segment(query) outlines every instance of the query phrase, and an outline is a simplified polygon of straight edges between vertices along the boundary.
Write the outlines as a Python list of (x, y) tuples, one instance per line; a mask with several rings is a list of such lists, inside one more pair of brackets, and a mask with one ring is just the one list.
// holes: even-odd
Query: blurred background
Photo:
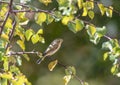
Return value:
[[(102, 42), (107, 41), (107, 39), (103, 38), (100, 41), (98, 45), (95, 45), (89, 41), (89, 38), (87, 34), (85, 29), (84, 29), (76, 34), (75, 34), (72, 32), (65, 26), (59, 22), (54, 22), (48, 25), (44, 24), (42, 28), (43, 28), (44, 32), (45, 44), (39, 43), (38, 43), (35, 45), (34, 45), (30, 42), (26, 42), (26, 51), (32, 51), (32, 50), (44, 52), (47, 47), (54, 39), (58, 38), (62, 38), (64, 41), (61, 48), (60, 49), (56, 54), (52, 56), (54, 58), (52, 59), (57, 59), (61, 62), (66, 65), (71, 65), (75, 66), (77, 72), (77, 76), (79, 76), (79, 78), (87, 82), (91, 85), (120, 85), (120, 78), (117, 77), (112, 75), (110, 72), (110, 68), (112, 67), (112, 63), (108, 60), (107, 61), (103, 61), (103, 56), (104, 50), (101, 49)], [(58, 65), (56, 67), (52, 72), (49, 71), (47, 66), (50, 61), (47, 59), (46, 59), (39, 65), (36, 64), (36, 59), (37, 61), (38, 57), (34, 55), (29, 55), (30, 59), (30, 62), (26, 61), (23, 57), (23, 64), (20, 68), (22, 72), (26, 75), (29, 81), (34, 85), (64, 85), (63, 82), (63, 78), (65, 74), (64, 69), (64, 68)], [(108, 18), (105, 16), (101, 16), (100, 12), (99, 11), (97, 7), (95, 10), (95, 13), (96, 11), (95, 18), (91, 22), (97, 26), (99, 27), (106, 26), (107, 28), (107, 35), (112, 38), (117, 38), (119, 41), (120, 35), (120, 17), (117, 13), (113, 13), (113, 17), (112, 18)], [(46, 6), (38, 1), (39, 0), (30, 0), (32, 1), (30, 4), (38, 8), (43, 9), (52, 9), (58, 5), (55, 0), (47, 6)], [(120, 11), (120, 0), (98, 0), (101, 2), (106, 6), (112, 5), (116, 11), (117, 9), (119, 13)], [(75, 80), (77, 79), (72, 79), (69, 83), (68, 85), (80, 85), (79, 81)], [(36, 23), (32, 22), (30, 24), (31, 27), (35, 27), (36, 25)]]

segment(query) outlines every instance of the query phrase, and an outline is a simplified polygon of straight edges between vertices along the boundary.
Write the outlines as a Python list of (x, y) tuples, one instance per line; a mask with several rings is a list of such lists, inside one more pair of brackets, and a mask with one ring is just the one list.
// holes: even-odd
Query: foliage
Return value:
[[(0, 73), (0, 78), (1, 82), (0, 83), (3, 85), (8, 85), (8, 83), (12, 84), (13, 85), (23, 85), (23, 84), (27, 85), (31, 85), (31, 84), (27, 79), (23, 73), (19, 70), (18, 66), (22, 65), (21, 55), (25, 57), (28, 61), (30, 59), (29, 58), (27, 54), (33, 53), (31, 54), (36, 54), (40, 57), (41, 56), (41, 52), (33, 52), (35, 51), (30, 52), (26, 52), (26, 46), (25, 42), (27, 41), (33, 43), (33, 45), (39, 43), (45, 43), (45, 38), (44, 40), (43, 34), (44, 34), (42, 26), (46, 23), (48, 25), (52, 23), (53, 22), (60, 22), (64, 25), (68, 27), (68, 29), (74, 33), (77, 33), (83, 30), (85, 30), (89, 37), (90, 41), (94, 43), (94, 44), (98, 44), (102, 37), (105, 37), (109, 40), (105, 42), (103, 42), (102, 47), (103, 49), (107, 49), (107, 52), (104, 53), (104, 61), (108, 58), (113, 62), (113, 66), (111, 68), (111, 73), (120, 77), (120, 74), (118, 69), (119, 65), (120, 47), (117, 39), (112, 39), (106, 36), (106, 28), (105, 26), (101, 27), (98, 27), (88, 21), (82, 19), (81, 17), (87, 17), (91, 20), (93, 20), (95, 16), (96, 15), (94, 11), (96, 3), (100, 11), (101, 12), (101, 16), (105, 15), (106, 12), (106, 16), (111, 18), (113, 13), (113, 7), (111, 6), (107, 7), (105, 6), (101, 3), (97, 3), (93, 0), (57, 0), (58, 7), (52, 10), (45, 10), (39, 9), (30, 5), (29, 6), (30, 0), (25, 0), (24, 4), (17, 3), (13, 2), (13, 0), (8, 1), (10, 2), (4, 2), (0, 1), (0, 19), (4, 22), (0, 23), (1, 30), (0, 28), (0, 37), (1, 35), (0, 43), (0, 61), (2, 62), (3, 66), (3, 72)], [(60, 62), (56, 59), (48, 64), (49, 71), (53, 71), (57, 64), (59, 64), (64, 67), (65, 67), (65, 74), (66, 74), (63, 79), (65, 84), (66, 85), (67, 85), (70, 80), (76, 76), (76, 70), (74, 66), (65, 66), (59, 63)], [(20, 48), (21, 48), (22, 52), (13, 52), (12, 48), (10, 45), (13, 37), (18, 37), (15, 43), (17, 43)], [(52, 5), (51, 4), (55, 1), (49, 0), (40, 0), (38, 1), (46, 6)], [(38, 29), (33, 29), (36, 25), (30, 28), (25, 27), (30, 24), (31, 21), (33, 21), (38, 25)], [(83, 85), (88, 85), (88, 83), (81, 81), (79, 82)], [(78, 12), (81, 11), (83, 12)]]

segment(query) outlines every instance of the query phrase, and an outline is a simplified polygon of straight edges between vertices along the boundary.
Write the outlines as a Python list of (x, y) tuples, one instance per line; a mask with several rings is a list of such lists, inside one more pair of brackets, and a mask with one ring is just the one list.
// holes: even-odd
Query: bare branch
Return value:
[(33, 52), (35, 51), (26, 52), (22, 51), (24, 52), (11, 52), (8, 54), (6, 55), (17, 55), (30, 54), (37, 54), (38, 55), (42, 53), (38, 52)]

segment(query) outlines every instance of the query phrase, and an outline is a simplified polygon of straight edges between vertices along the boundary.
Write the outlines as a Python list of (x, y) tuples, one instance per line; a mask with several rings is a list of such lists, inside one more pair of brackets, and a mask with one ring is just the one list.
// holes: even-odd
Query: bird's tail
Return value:
[(36, 62), (38, 64), (39, 64), (43, 61), (45, 57), (41, 57), (43, 58), (39, 58)]

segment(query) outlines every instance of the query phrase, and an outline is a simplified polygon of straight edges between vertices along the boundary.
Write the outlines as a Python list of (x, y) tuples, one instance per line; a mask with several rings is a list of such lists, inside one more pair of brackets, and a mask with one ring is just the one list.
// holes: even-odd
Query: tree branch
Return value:
[(26, 52), (22, 51), (24, 52), (11, 52), (8, 54), (6, 54), (10, 56), (13, 55), (17, 55), (30, 54), (35, 54), (39, 55), (41, 53), (39, 52), (33, 52), (35, 51)]
[(13, 0), (10, 0), (8, 12), (6, 13), (5, 18), (0, 30), (0, 38), (2, 33), (2, 32), (6, 23), (10, 13), (11, 13), (12, 6)]

